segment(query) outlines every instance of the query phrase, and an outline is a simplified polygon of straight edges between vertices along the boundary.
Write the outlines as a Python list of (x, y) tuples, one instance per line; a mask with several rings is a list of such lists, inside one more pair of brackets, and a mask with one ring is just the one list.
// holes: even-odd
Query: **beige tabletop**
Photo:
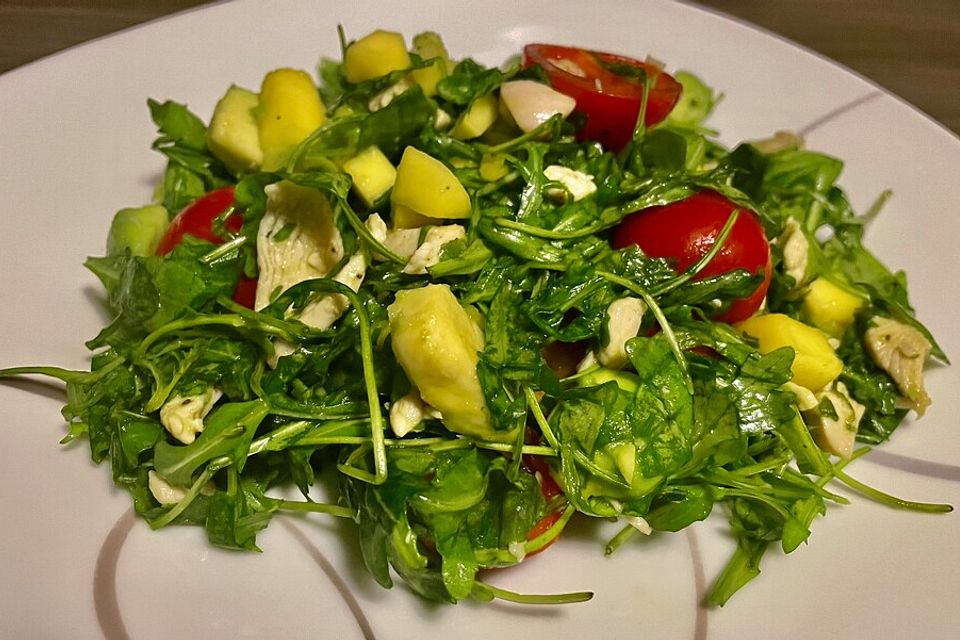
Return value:
[[(960, 0), (702, 0), (699, 4), (752, 23), (797, 42), (843, 64), (911, 102), (956, 133), (960, 133)], [(0, 73), (62, 49), (161, 16), (206, 3), (200, 0), (0, 0)]]

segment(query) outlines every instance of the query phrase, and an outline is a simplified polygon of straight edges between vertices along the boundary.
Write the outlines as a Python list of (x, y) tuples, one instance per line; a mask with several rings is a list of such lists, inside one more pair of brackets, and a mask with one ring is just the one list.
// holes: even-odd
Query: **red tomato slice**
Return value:
[[(538, 477), (542, 496), (547, 503), (557, 496), (562, 495), (562, 490), (551, 474), (548, 464), (542, 456), (530, 455), (523, 456), (524, 466)], [(559, 520), (563, 512), (560, 510), (546, 513), (541, 519), (536, 522), (527, 535), (527, 541), (533, 540), (544, 533)], [(556, 542), (556, 537), (541, 548), (531, 553), (528, 557), (543, 551)]]
[(577, 104), (576, 109), (585, 116), (586, 122), (578, 134), (579, 139), (598, 141), (609, 150), (618, 151), (630, 141), (639, 115), (644, 89), (644, 76), (654, 77), (654, 81), (649, 92), (644, 121), (647, 126), (652, 126), (664, 120), (678, 101), (682, 90), (680, 83), (657, 66), (625, 56), (570, 47), (545, 44), (530, 44), (524, 47), (524, 66), (539, 64), (547, 72), (554, 89), (575, 99)]
[(249, 277), (245, 275), (241, 275), (232, 297), (235, 302), (250, 309), (254, 309), (255, 305), (257, 284), (257, 279)]
[[(234, 187), (226, 187), (207, 193), (188, 205), (172, 220), (156, 250), (156, 255), (167, 255), (183, 240), (184, 235), (191, 235), (215, 244), (221, 244), (227, 239), (214, 234), (213, 221), (234, 204)], [(234, 301), (249, 308), (254, 308), (256, 288), (256, 280), (242, 275), (233, 295)], [(243, 224), (243, 217), (238, 212), (227, 218), (224, 225), (227, 230), (233, 233), (239, 232)]]
[(535, 455), (524, 455), (523, 460), (524, 466), (535, 475), (539, 473), (539, 478), (541, 493), (545, 501), (549, 501), (555, 497), (562, 494), (562, 490), (559, 485), (554, 479), (551, 473), (549, 466), (543, 456)]
[[(527, 540), (533, 540), (547, 531), (559, 520), (562, 515), (563, 511), (554, 511), (543, 516), (533, 527), (527, 535)], [(530, 553), (531, 556), (541, 552), (556, 542), (559, 536), (548, 542), (543, 548)]]
[[(215, 235), (212, 226), (215, 219), (226, 211), (234, 202), (234, 187), (226, 187), (205, 194), (187, 206), (175, 216), (160, 242), (156, 251), (157, 255), (166, 255), (182, 241), (184, 235), (190, 235), (217, 244), (223, 243), (226, 239)], [(232, 232), (239, 232), (243, 223), (242, 215), (230, 215), (225, 222), (226, 229)]]
[(718, 275), (738, 269), (744, 269), (756, 275), (762, 268), (764, 275), (763, 280), (754, 292), (746, 298), (734, 301), (729, 309), (713, 318), (719, 321), (734, 323), (753, 315), (761, 306), (771, 280), (771, 264), (770, 247), (762, 226), (756, 214), (737, 205), (716, 192), (707, 190), (675, 203), (648, 208), (629, 215), (614, 229), (612, 242), (615, 249), (637, 244), (648, 256), (676, 259), (676, 268), (681, 272), (694, 264), (711, 249), (732, 212), (739, 208), (741, 212), (726, 241), (716, 256), (696, 277), (701, 278)]

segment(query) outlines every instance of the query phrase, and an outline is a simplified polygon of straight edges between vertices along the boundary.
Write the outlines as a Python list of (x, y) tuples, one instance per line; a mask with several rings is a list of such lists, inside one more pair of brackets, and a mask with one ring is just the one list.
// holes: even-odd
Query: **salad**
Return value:
[[(922, 382), (925, 363), (948, 359), (910, 307), (903, 274), (892, 273), (863, 246), (864, 230), (887, 196), (858, 216), (837, 183), (842, 164), (786, 132), (726, 149), (704, 123), (720, 97), (691, 72), (669, 73), (660, 61), (537, 43), (499, 68), (452, 57), (437, 33), (421, 33), (409, 45), (401, 34), (379, 30), (349, 43), (341, 32), (342, 60), (322, 60), (316, 80), (307, 70), (276, 69), (255, 89), (229, 86), (207, 123), (177, 101), (147, 101), (167, 166), (154, 203), (118, 211), (107, 234), (106, 253), (85, 263), (102, 282), (114, 320), (86, 344), (94, 352), (89, 372), (43, 366), (0, 369), (0, 378), (40, 374), (66, 383), (67, 441), (87, 438), (94, 462), (110, 461), (114, 482), (130, 492), (136, 511), (155, 529), (176, 524), (202, 525), (212, 545), (256, 551), (256, 536), (278, 512), (308, 512), (354, 520), (366, 568), (386, 588), (398, 577), (425, 598), (453, 603), (468, 598), (556, 604), (589, 599), (590, 592), (542, 595), (513, 593), (486, 583), (482, 571), (519, 564), (550, 546), (573, 518), (615, 519), (623, 528), (602, 550), (609, 555), (636, 536), (675, 532), (713, 515), (727, 518), (736, 544), (708, 599), (719, 606), (759, 573), (761, 558), (774, 546), (789, 554), (808, 541), (815, 519), (849, 500), (831, 489), (832, 480), (895, 508), (944, 513), (951, 506), (904, 501), (856, 481), (845, 469), (852, 460), (888, 438), (911, 411), (920, 416), (931, 402)], [(318, 503), (310, 490), (330, 478), (337, 499)], [(303, 498), (280, 497), (286, 486), (297, 486)]]

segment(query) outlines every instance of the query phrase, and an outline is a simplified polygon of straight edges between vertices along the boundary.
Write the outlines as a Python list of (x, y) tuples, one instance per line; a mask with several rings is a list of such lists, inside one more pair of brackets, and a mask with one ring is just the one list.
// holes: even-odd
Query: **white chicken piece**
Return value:
[[(565, 191), (570, 194), (574, 201), (579, 201), (591, 195), (598, 190), (592, 176), (560, 165), (549, 165), (543, 172), (549, 180), (561, 183)], [(565, 199), (567, 194), (562, 191), (558, 194), (553, 193), (554, 189), (549, 189), (546, 194), (552, 198)]]
[(342, 239), (335, 224), (333, 212), (326, 196), (317, 190), (282, 181), (266, 187), (267, 207), (258, 231), (257, 244), (259, 274), (256, 293), (255, 308), (259, 310), (267, 306), (276, 296), (295, 284), (308, 279), (324, 277), (341, 259), (344, 253)]
[[(148, 471), (148, 487), (152, 495), (161, 505), (166, 506), (177, 504), (185, 498), (189, 488), (170, 484), (153, 470)], [(214, 483), (210, 481), (200, 489), (200, 494), (209, 496), (214, 494), (216, 490)]]
[(222, 391), (210, 386), (204, 393), (188, 396), (176, 395), (165, 403), (160, 410), (160, 422), (169, 433), (179, 441), (185, 444), (190, 444), (195, 440), (197, 435), (204, 430), (204, 419), (216, 403), (224, 395)]
[[(307, 305), (299, 314), (298, 319), (307, 325), (323, 330), (329, 329), (350, 305), (349, 299), (342, 294), (332, 293), (323, 296)], [(358, 290), (365, 276), (367, 264), (365, 256), (358, 252), (352, 256), (338, 273), (334, 276), (333, 280), (349, 287), (354, 291)]]
[(392, 404), (389, 411), (390, 428), (398, 438), (402, 438), (409, 433), (423, 430), (422, 422), (427, 413), (426, 406), (418, 391), (415, 388)]
[(802, 230), (798, 221), (791, 216), (787, 219), (783, 232), (778, 240), (782, 248), (784, 269), (786, 274), (794, 279), (796, 288), (800, 287), (804, 280), (808, 265), (809, 242)]
[(160, 504), (165, 506), (177, 504), (186, 497), (188, 489), (185, 487), (171, 485), (151, 469), (148, 473), (148, 487), (151, 493)]
[(371, 112), (375, 112), (386, 107), (391, 103), (393, 99), (402, 94), (413, 86), (414, 82), (406, 76), (371, 98), (368, 103), (368, 108)]
[[(330, 328), (349, 306), (350, 302), (348, 298), (341, 294), (332, 293), (323, 296), (307, 305), (297, 317), (300, 321), (310, 326), (323, 330)], [(348, 287), (355, 292), (359, 290), (365, 276), (369, 258), (363, 250), (358, 250), (347, 261), (332, 279)], [(380, 228), (375, 224), (368, 221), (367, 226), (376, 240), (382, 243), (385, 238)]]
[(427, 274), (427, 268), (436, 265), (440, 260), (441, 253), (444, 245), (455, 240), (466, 238), (465, 228), (460, 225), (452, 224), (432, 227), (427, 231), (424, 241), (416, 250), (402, 270), (404, 274), (423, 275)]
[(818, 406), (818, 400), (814, 392), (807, 388), (792, 382), (788, 382), (783, 385), (783, 389), (793, 394), (798, 408), (802, 412), (813, 410)]
[(925, 389), (923, 369), (932, 348), (931, 344), (921, 332), (913, 327), (885, 317), (877, 316), (871, 319), (870, 326), (865, 333), (864, 338), (867, 351), (876, 364), (889, 374), (896, 384), (901, 393), (918, 415), (923, 415), (931, 400)]
[[(421, 227), (389, 229), (386, 223), (379, 214), (375, 213), (369, 216), (366, 223), (372, 234), (380, 240), (385, 247), (400, 257), (408, 259), (416, 252), (421, 232)], [(381, 261), (386, 259), (377, 253), (373, 259)]]
[(750, 144), (763, 154), (773, 154), (782, 151), (788, 150), (803, 149), (805, 144), (803, 137), (795, 133), (787, 131), (777, 131), (773, 136), (764, 139), (753, 141)]
[(817, 408), (807, 413), (808, 422), (814, 427), (814, 436), (820, 448), (848, 460), (852, 454), (860, 422), (865, 412), (865, 407), (851, 397), (844, 383), (838, 382), (836, 384), (817, 395), (818, 403)]
[(623, 369), (629, 362), (625, 348), (626, 342), (638, 334), (643, 316), (646, 310), (646, 305), (640, 298), (632, 297), (626, 297), (614, 301), (609, 306), (606, 313), (608, 318), (607, 325), (608, 342), (596, 355), (598, 361), (604, 366), (611, 369)]

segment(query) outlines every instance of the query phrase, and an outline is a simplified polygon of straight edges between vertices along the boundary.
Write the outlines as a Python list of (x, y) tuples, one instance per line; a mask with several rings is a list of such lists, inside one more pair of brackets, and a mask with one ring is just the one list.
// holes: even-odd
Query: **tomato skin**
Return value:
[(231, 298), (237, 303), (251, 309), (255, 308), (257, 282), (257, 278), (252, 278), (241, 274), (240, 278)]
[[(524, 466), (532, 473), (537, 475), (540, 485), (540, 490), (545, 502), (549, 503), (555, 498), (563, 493), (559, 485), (554, 479), (545, 458), (537, 455), (523, 455)], [(562, 509), (546, 513), (533, 526), (528, 533), (526, 539), (530, 541), (543, 534), (559, 520), (563, 513)], [(528, 558), (542, 552), (554, 544), (558, 538), (553, 538), (544, 547), (528, 554)]]
[(764, 275), (763, 280), (754, 292), (746, 298), (734, 301), (728, 310), (714, 317), (718, 321), (734, 323), (753, 315), (761, 306), (771, 280), (771, 259), (769, 243), (759, 219), (752, 211), (746, 210), (714, 191), (707, 190), (699, 192), (684, 200), (666, 205), (648, 208), (629, 215), (613, 230), (612, 245), (618, 249), (637, 244), (648, 256), (676, 259), (676, 268), (681, 272), (693, 265), (712, 247), (732, 212), (739, 208), (740, 214), (721, 250), (698, 275), (698, 279), (722, 274), (737, 269), (744, 269), (756, 275), (762, 268)]
[[(156, 255), (166, 255), (182, 241), (184, 235), (191, 235), (215, 244), (222, 244), (226, 239), (215, 235), (212, 228), (213, 221), (234, 203), (234, 187), (226, 187), (207, 193), (188, 205), (175, 216), (156, 249)], [(226, 229), (235, 233), (241, 230), (243, 222), (242, 215), (230, 215), (225, 224)]]
[(558, 483), (554, 480), (548, 464), (543, 456), (533, 455), (523, 455), (523, 461), (524, 465), (532, 474), (539, 474), (539, 478), (541, 493), (545, 501), (549, 501), (563, 493)]
[[(226, 187), (207, 193), (188, 205), (174, 217), (157, 247), (156, 255), (167, 255), (183, 240), (184, 235), (191, 235), (215, 244), (222, 244), (226, 239), (214, 234), (212, 226), (215, 219), (235, 203), (234, 187)], [(232, 297), (235, 302), (249, 308), (254, 308), (255, 302), (257, 279), (241, 275)], [(233, 234), (242, 230), (243, 218), (238, 212), (225, 219), (225, 228)]]
[[(647, 126), (652, 126), (666, 119), (680, 97), (682, 87), (674, 78), (654, 65), (621, 55), (548, 44), (529, 44), (524, 47), (524, 67), (539, 64), (546, 72), (554, 89), (575, 99), (577, 104), (576, 110), (586, 117), (585, 125), (578, 133), (578, 139), (598, 141), (608, 150), (619, 151), (631, 140), (640, 111), (643, 94), (643, 83), (617, 74), (604, 64), (622, 66), (640, 70), (656, 78), (649, 92), (644, 121)], [(583, 76), (571, 71), (577, 69), (583, 71)]]

